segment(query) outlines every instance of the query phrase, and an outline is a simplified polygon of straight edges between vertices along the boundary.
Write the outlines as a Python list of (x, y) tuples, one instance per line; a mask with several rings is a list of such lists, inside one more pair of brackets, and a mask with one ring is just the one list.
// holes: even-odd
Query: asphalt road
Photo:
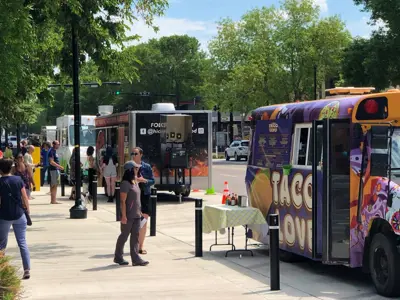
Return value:
[(213, 184), (216, 192), (222, 192), (224, 188), (224, 181), (228, 181), (230, 191), (239, 195), (246, 195), (245, 178), (245, 174), (247, 165), (247, 161), (228, 161), (217, 159), (219, 160), (213, 160), (212, 177)]

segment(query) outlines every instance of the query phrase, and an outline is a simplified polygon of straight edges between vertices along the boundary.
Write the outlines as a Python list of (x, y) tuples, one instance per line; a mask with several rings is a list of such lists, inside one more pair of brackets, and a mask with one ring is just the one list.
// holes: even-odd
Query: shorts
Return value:
[(50, 170), (50, 175), (51, 179), (50, 184), (52, 186), (57, 186), (59, 184), (59, 180), (60, 174), (58, 170)]
[(141, 191), (141, 210), (143, 214), (147, 214), (150, 215), (150, 195), (144, 195), (143, 191), (142, 193)]

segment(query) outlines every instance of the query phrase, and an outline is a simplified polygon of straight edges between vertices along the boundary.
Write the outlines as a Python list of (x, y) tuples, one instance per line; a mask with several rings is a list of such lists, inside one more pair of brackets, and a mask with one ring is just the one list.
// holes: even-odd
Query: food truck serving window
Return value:
[(358, 107), (356, 114), (356, 119), (359, 120), (379, 120), (386, 119), (388, 116), (388, 101), (386, 97), (379, 97), (375, 98), (368, 98), (361, 101)]

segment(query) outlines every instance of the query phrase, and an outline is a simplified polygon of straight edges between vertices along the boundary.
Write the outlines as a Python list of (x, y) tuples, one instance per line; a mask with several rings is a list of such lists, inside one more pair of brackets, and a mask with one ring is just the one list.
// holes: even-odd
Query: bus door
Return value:
[(326, 263), (337, 264), (344, 264), (349, 262), (350, 250), (350, 150), (351, 146), (350, 139), (350, 119), (344, 119), (336, 120), (334, 119), (325, 119), (322, 123), (323, 156), (322, 171), (323, 175), (322, 212), (322, 261)]

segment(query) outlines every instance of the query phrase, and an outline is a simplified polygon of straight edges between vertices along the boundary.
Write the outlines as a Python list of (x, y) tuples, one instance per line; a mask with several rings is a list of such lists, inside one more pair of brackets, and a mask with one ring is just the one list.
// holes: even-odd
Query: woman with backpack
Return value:
[(0, 159), (0, 197), (1, 201), (0, 208), (0, 250), (4, 251), (7, 246), (8, 236), (11, 226), (12, 226), (20, 251), (22, 259), (24, 272), (23, 279), (30, 279), (30, 255), (26, 240), (26, 232), (28, 223), (27, 215), (29, 218), (29, 203), (24, 183), (20, 177), (11, 175), (11, 172), (13, 161), (8, 159)]

